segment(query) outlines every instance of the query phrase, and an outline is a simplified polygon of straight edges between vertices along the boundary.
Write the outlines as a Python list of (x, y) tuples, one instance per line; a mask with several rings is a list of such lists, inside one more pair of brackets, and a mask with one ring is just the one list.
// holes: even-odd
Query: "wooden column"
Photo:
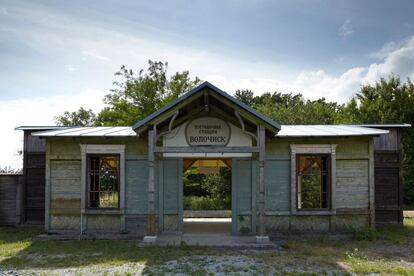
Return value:
[(259, 208), (258, 231), (258, 235), (261, 236), (265, 236), (265, 207), (264, 196), (265, 198), (264, 191), (264, 180), (265, 146), (265, 129), (263, 125), (258, 126), (258, 136), (259, 158)]
[(370, 222), (370, 226), (371, 228), (375, 228), (375, 180), (375, 174), (374, 169), (375, 171), (374, 160), (375, 156), (374, 155), (374, 143), (373, 138), (371, 138), (369, 144), (369, 198)]
[(155, 183), (154, 174), (155, 158), (154, 151), (155, 135), (154, 130), (149, 130), (148, 133), (148, 174), (149, 172), (148, 179), (148, 206), (147, 229), (147, 236), (155, 236), (156, 234), (155, 208)]

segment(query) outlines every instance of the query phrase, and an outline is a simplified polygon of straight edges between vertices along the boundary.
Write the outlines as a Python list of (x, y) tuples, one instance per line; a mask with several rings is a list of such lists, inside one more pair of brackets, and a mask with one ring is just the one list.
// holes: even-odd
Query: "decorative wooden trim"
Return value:
[(174, 122), (179, 113), (178, 109), (173, 115), (170, 120), (168, 127), (168, 130), (160, 133), (156, 135), (155, 139), (154, 144), (156, 144), (158, 139), (163, 136), (170, 134), (172, 131)]
[(154, 152), (159, 153), (206, 153), (204, 152), (213, 153), (250, 153), (259, 152), (259, 148), (257, 147), (232, 147), (210, 146), (194, 146), (192, 147), (154, 147)]
[(258, 137), (259, 133), (258, 132), (257, 136), (253, 133), (248, 131), (245, 129), (245, 125), (243, 120), (238, 111), (236, 110), (235, 109), (234, 113), (237, 118), (239, 121), (241, 127), (241, 131), (244, 135), (245, 134), (250, 136), (255, 139), (254, 140), (258, 141)]
[[(290, 144), (291, 152), (291, 213), (294, 215), (319, 215), (326, 214), (331, 215), (336, 213), (336, 150), (337, 144)], [(298, 211), (297, 209), (296, 180), (296, 154), (330, 154), (331, 166), (330, 206), (330, 209), (324, 210), (304, 210)]]

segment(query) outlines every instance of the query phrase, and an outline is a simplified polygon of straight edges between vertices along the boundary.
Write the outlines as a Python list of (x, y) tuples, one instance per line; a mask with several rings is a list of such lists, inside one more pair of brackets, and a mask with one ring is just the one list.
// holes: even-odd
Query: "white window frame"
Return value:
[[(97, 144), (80, 144), (81, 152), (81, 213), (83, 214), (88, 213), (107, 214), (124, 214), (125, 206), (125, 145), (119, 145)], [(86, 176), (87, 172), (87, 154), (109, 154), (107, 155), (115, 154), (119, 155), (119, 170), (120, 168), (119, 177), (119, 194), (119, 209), (112, 210), (98, 209), (94, 209), (92, 210), (87, 208), (87, 180)]]
[[(336, 144), (290, 144), (291, 152), (291, 214), (298, 215), (327, 215), (336, 214), (336, 201), (335, 197), (336, 193)], [(330, 166), (331, 170), (330, 175), (331, 179), (330, 194), (331, 203), (330, 201), (330, 208), (325, 210), (297, 210), (297, 182), (296, 176), (297, 172), (296, 163), (296, 154), (329, 154), (331, 162)]]

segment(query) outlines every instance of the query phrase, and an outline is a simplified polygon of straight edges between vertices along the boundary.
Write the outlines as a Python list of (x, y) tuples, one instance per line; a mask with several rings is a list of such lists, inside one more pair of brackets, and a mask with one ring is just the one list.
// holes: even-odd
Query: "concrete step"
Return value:
[[(267, 237), (245, 236), (238, 236), (227, 234), (192, 234), (172, 235), (164, 234), (156, 237), (153, 245), (162, 246), (181, 246), (185, 245), (196, 246), (206, 246), (210, 247), (231, 248), (257, 248), (280, 249), (279, 245), (267, 239)], [(141, 242), (140, 241), (139, 246), (145, 246), (145, 243)]]

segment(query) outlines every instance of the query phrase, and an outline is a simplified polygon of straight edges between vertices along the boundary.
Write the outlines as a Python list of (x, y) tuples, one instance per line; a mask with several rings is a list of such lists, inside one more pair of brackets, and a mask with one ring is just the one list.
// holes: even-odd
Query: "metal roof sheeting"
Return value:
[(281, 129), (275, 137), (324, 137), (347, 136), (368, 136), (384, 134), (388, 134), (390, 132), (387, 130), (377, 129), (357, 126), (339, 125), (282, 125)]
[[(378, 129), (367, 127), (344, 125), (282, 125), (280, 132), (274, 137), (325, 137), (348, 136), (369, 136), (385, 134), (389, 133), (388, 130)], [(34, 136), (49, 137), (113, 137), (134, 136), (138, 136), (131, 127), (67, 127), (69, 128), (55, 130), (43, 131), (31, 134)]]
[(396, 123), (387, 123), (383, 124), (365, 124), (355, 125), (358, 126), (374, 128), (407, 128), (411, 127), (411, 124), (405, 123), (398, 124)]
[(138, 135), (133, 131), (131, 127), (70, 127), (64, 129), (45, 131), (39, 132), (32, 134), (33, 136), (50, 137), (117, 137), (134, 136)]
[(66, 126), (18, 126), (20, 127), (16, 127), (15, 130), (39, 130), (37, 131), (44, 130), (49, 130), (62, 129), (66, 129), (70, 127)]

